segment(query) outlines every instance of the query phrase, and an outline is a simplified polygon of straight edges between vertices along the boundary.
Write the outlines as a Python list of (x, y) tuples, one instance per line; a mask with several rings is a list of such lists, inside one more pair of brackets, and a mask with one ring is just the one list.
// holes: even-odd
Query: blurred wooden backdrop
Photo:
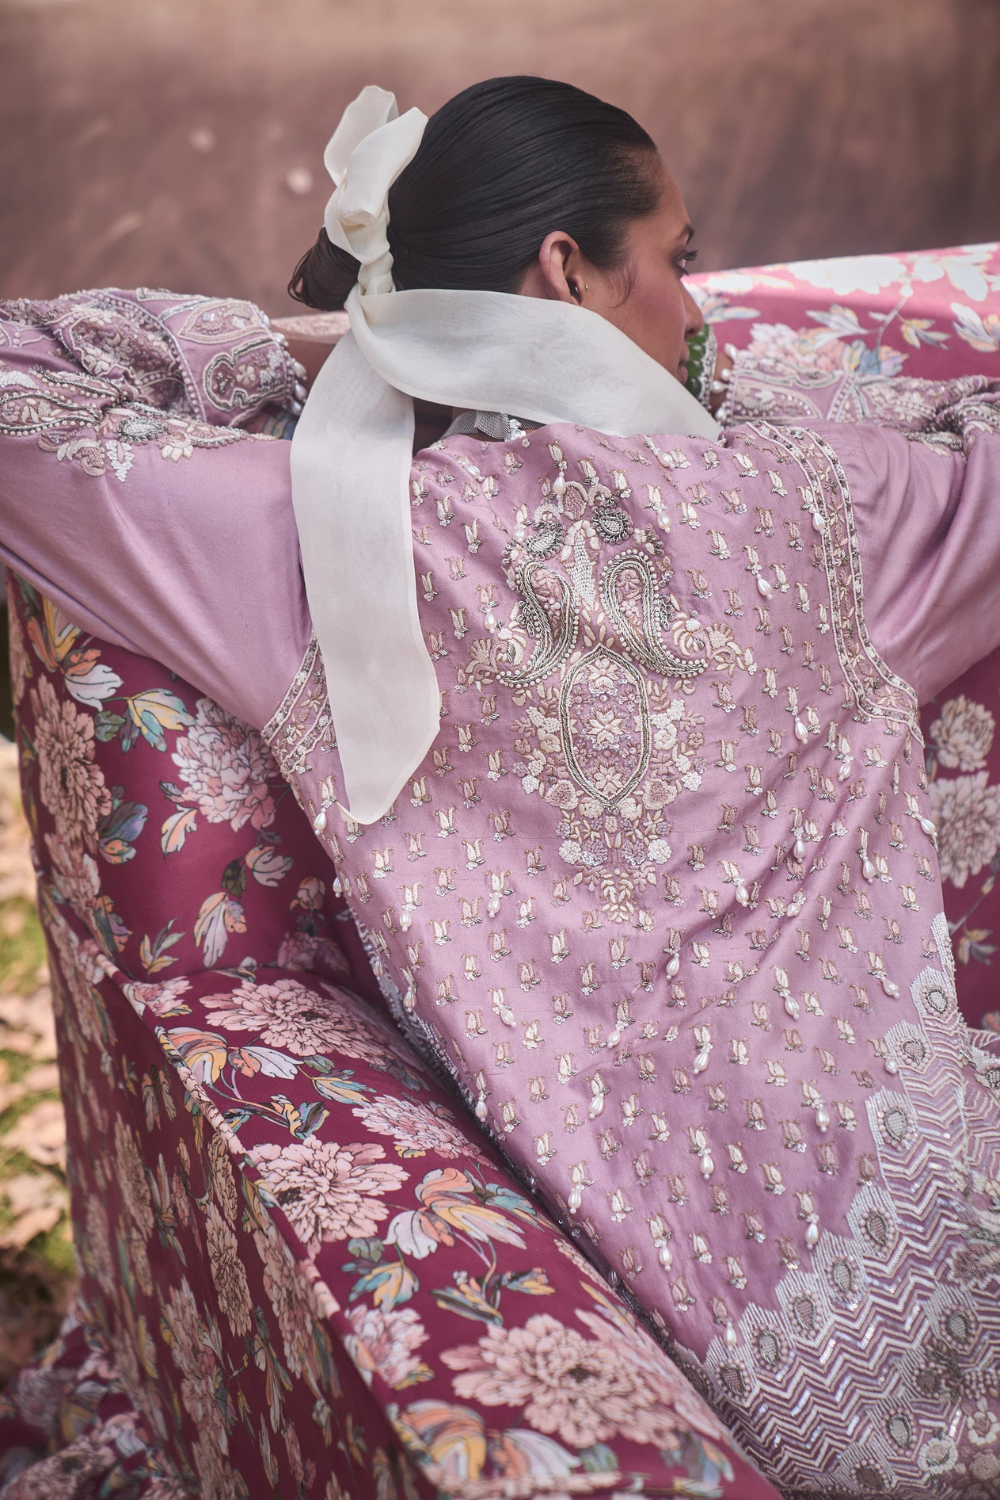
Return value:
[(1000, 0), (279, 0), (0, 0), (0, 295), (45, 295), (95, 284), (165, 285), (177, 290), (250, 295), (273, 311), (287, 308), (284, 285), (294, 261), (315, 235), (326, 194), (321, 149), (346, 101), (366, 82), (377, 81), (428, 112), (470, 81), (508, 71), (563, 77), (625, 106), (649, 128), (685, 189), (707, 268), (817, 255), (969, 242), (1000, 236)]

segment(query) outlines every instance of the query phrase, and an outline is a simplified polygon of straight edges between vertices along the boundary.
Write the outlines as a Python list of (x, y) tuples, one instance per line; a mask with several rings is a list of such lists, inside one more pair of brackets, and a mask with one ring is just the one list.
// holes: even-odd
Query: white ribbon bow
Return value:
[(540, 423), (570, 422), (611, 434), (689, 434), (715, 440), (719, 426), (685, 388), (611, 323), (576, 305), (493, 292), (393, 289), (387, 233), (389, 188), (418, 150), (426, 119), (417, 109), (399, 117), (394, 95), (370, 86), (348, 107), (324, 157), (335, 187), (324, 217), (328, 237), (360, 261), (358, 283), (346, 301), (352, 329), (338, 344), (313, 383), (291, 445), (292, 492), (307, 597), (322, 661), (351, 818), (367, 824), (383, 816), (438, 737), (440, 694), (418, 611), (410, 499), (413, 397), (452, 407), (511, 412)]
[(428, 118), (414, 107), (400, 118), (395, 95), (371, 84), (349, 105), (324, 152), (324, 164), (336, 188), (326, 206), (324, 221), (328, 239), (360, 261), (358, 284), (362, 293), (384, 294), (392, 290), (392, 259), (387, 240), (389, 188), (417, 152)]

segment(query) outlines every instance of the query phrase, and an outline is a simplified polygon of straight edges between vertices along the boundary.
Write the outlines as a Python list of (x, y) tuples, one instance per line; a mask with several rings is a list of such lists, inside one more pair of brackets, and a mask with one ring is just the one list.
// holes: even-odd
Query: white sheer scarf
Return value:
[(389, 188), (418, 149), (427, 118), (414, 108), (399, 117), (395, 97), (370, 86), (349, 106), (326, 149), (325, 162), (335, 187), (324, 217), (328, 236), (360, 261), (359, 279), (347, 302), (351, 330), (330, 354), (309, 394), (291, 446), (292, 493), (308, 601), (324, 666), (350, 815), (365, 824), (381, 818), (429, 750), (438, 732), (440, 693), (418, 616), (410, 505), (413, 397), (448, 406), (507, 412), (541, 423), (569, 421), (609, 434), (666, 433), (718, 438), (719, 426), (683, 386), (614, 326), (589, 310), (560, 302), (481, 291), (393, 290), (387, 233)]

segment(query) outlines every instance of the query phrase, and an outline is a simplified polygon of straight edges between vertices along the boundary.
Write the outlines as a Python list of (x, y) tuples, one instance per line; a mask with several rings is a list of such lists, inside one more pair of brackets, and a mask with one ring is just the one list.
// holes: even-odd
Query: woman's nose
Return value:
[(685, 301), (685, 309), (687, 317), (685, 336), (689, 338), (699, 333), (704, 328), (704, 319), (700, 307), (686, 287), (683, 289)]

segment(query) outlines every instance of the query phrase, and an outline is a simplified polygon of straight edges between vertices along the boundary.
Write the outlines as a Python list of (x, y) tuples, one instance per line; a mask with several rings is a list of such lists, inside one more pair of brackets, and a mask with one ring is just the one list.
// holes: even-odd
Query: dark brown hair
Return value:
[[(445, 103), (429, 120), (419, 150), (389, 191), (389, 238), (396, 289), (431, 288), (515, 292), (548, 233), (557, 228), (574, 237), (583, 255), (600, 270), (617, 270), (625, 264), (628, 224), (655, 211), (660, 190), (652, 167), (656, 144), (628, 113), (568, 84), (526, 75), (492, 79), (472, 86)], [(341, 309), (357, 278), (358, 261), (332, 243), (322, 228), (315, 244), (299, 261), (288, 288), (293, 298), (319, 310)]]

